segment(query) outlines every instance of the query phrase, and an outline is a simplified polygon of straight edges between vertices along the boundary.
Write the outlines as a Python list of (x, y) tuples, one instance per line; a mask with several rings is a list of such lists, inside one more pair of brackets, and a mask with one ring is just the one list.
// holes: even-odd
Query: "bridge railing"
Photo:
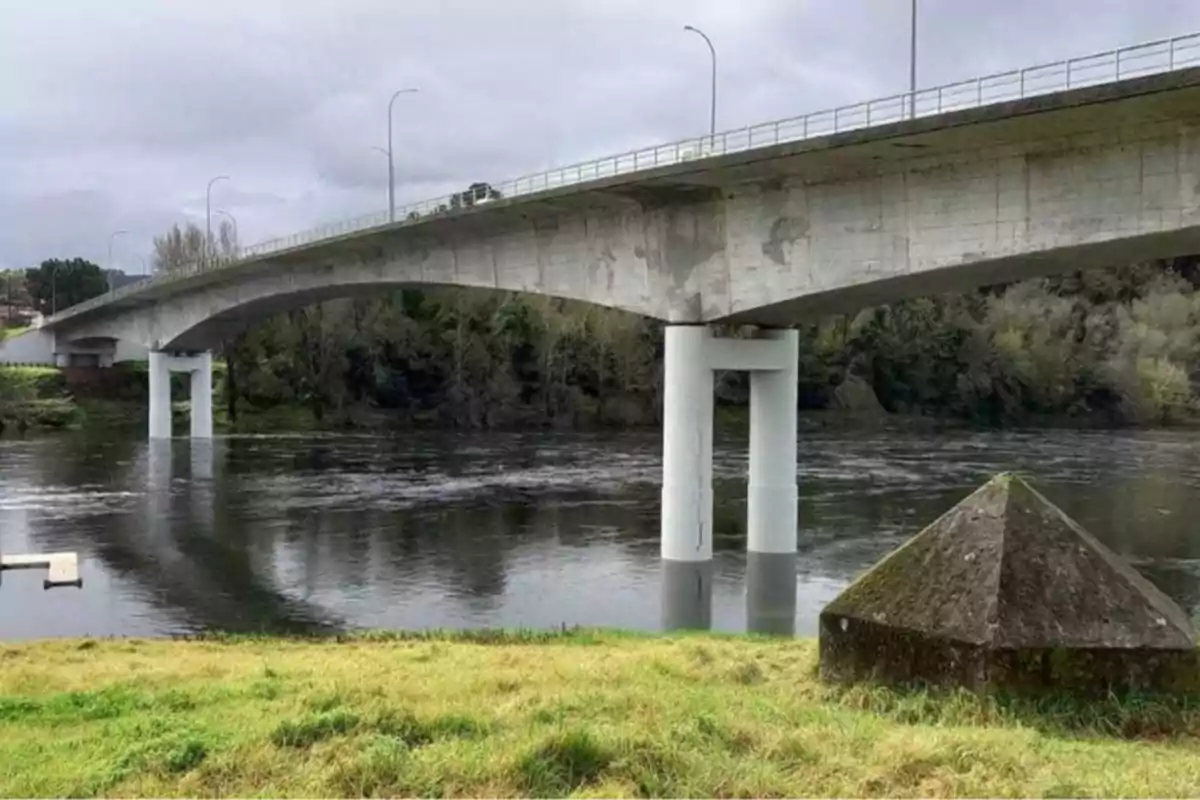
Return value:
[[(513, 197), (777, 144), (793, 142), (917, 118), (1170, 71), (1200, 64), (1200, 32), (1004, 72), (784, 119), (650, 147), (552, 169), (491, 185), (502, 197)], [(271, 239), (241, 249), (239, 258), (195, 264), (154, 277), (153, 282), (166, 281), (320, 241), (392, 224), (387, 210)], [(462, 192), (396, 207), (395, 222), (412, 221), (488, 200), (467, 201)], [(141, 281), (61, 311), (54, 320), (78, 313), (140, 290), (149, 282)]]

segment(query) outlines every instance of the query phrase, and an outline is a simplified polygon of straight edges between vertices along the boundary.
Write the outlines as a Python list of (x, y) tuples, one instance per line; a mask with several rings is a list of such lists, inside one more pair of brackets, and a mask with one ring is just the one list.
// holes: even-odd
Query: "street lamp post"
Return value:
[(230, 220), (233, 230), (233, 237), (234, 255), (236, 258), (239, 245), (238, 224), (236, 218), (228, 211), (221, 209), (217, 209), (216, 213), (224, 216)]
[(916, 71), (917, 45), (917, 0), (911, 0), (910, 27), (910, 33), (911, 37), (910, 46), (910, 97), (909, 104), (910, 118), (915, 118)]
[(710, 115), (710, 134), (711, 144), (715, 147), (716, 113), (717, 91), (717, 58), (715, 49), (710, 38), (701, 30), (691, 25), (685, 25), (684, 30), (696, 33), (704, 39), (710, 51), (711, 57), (711, 92)]
[(394, 176), (393, 143), (393, 108), (395, 100), (402, 94), (418, 92), (417, 88), (404, 88), (394, 92), (388, 104), (388, 142), (387, 146), (388, 168), (389, 208), (389, 221), (394, 223), (395, 215)]
[(204, 244), (204, 253), (206, 265), (207, 261), (211, 259), (211, 190), (213, 185), (217, 182), (223, 180), (230, 180), (229, 176), (221, 175), (213, 178), (209, 181), (206, 190), (206, 236)]
[(112, 248), (115, 237), (130, 233), (126, 230), (119, 230), (111, 233), (108, 244), (108, 257), (105, 276), (106, 276), (107, 291), (112, 292)]

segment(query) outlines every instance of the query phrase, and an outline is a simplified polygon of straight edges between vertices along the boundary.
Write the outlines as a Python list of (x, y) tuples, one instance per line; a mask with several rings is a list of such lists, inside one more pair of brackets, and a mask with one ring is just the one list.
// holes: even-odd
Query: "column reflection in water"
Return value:
[(662, 559), (662, 604), (663, 628), (668, 631), (685, 629), (708, 630), (712, 624), (712, 594), (713, 560), (688, 562)]
[(171, 486), (173, 475), (173, 448), (171, 439), (150, 439), (147, 446), (146, 473), (146, 482), (150, 504), (148, 511), (152, 514), (164, 514), (168, 512)]
[(796, 563), (797, 556), (792, 553), (774, 553), (748, 552), (746, 568), (746, 625), (749, 632), (789, 636), (794, 635), (797, 604)]
[(215, 501), (213, 480), (216, 443), (212, 438), (192, 438), (185, 443), (189, 451), (189, 479), (187, 485), (188, 498), (192, 528), (203, 536), (210, 537), (215, 533)]
[(214, 439), (198, 439), (196, 440), (189, 440), (188, 444), (190, 456), (191, 478), (196, 480), (212, 481), (214, 473), (214, 457), (216, 446)]

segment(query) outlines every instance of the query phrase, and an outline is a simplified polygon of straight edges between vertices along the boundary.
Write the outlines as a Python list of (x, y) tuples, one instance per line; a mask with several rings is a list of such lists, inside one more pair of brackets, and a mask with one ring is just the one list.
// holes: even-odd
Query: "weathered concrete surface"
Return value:
[(1064, 690), (1093, 692), (1198, 688), (1200, 683), (1193, 630), (1186, 614), (1147, 580), (1019, 478), (1002, 474), (983, 486), (857, 580), (823, 610), (820, 619), (821, 674), (830, 679), (939, 684), (1030, 690)]
[(1086, 267), (1200, 252), (1200, 67), (774, 146), (581, 184), (348, 235), (175, 281), (155, 281), (106, 307), (63, 312), (50, 322), (68, 339), (114, 337), (154, 348), (206, 350), (223, 335), (269, 313), (321, 300), (417, 284), (456, 285), (531, 292), (582, 300), (675, 322), (732, 321), (776, 326), (888, 300)]
[(0, 363), (39, 365), (55, 365), (55, 334), (49, 330), (31, 329), (11, 338), (0, 340)]
[(70, 340), (56, 335), (52, 328), (34, 328), (0, 342), (0, 363), (59, 366), (65, 367), (78, 366), (110, 367), (114, 362), (147, 360), (147, 348), (132, 340), (107, 338)]

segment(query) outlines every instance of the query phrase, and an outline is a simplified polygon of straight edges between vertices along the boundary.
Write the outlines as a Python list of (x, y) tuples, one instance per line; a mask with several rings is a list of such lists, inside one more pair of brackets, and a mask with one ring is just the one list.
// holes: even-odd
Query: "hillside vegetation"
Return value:
[[(1087, 272), (954, 295), (914, 299), (801, 325), (800, 392), (802, 410), (837, 407), (848, 375), (870, 386), (886, 411), (996, 424), (1016, 424), (1039, 419), (1121, 425), (1161, 425), (1191, 422), (1197, 409), (1197, 366), (1200, 355), (1200, 283), (1190, 261)], [(230, 369), (224, 400), (254, 409), (301, 403), (319, 418), (364, 406), (385, 409), (400, 417), (447, 426), (479, 427), (539, 424), (567, 426), (656, 424), (662, 409), (662, 325), (621, 312), (550, 299), (468, 290), (405, 290), (378, 299), (334, 302), (270, 319), (228, 344), (226, 355)], [(724, 404), (744, 405), (749, 390), (745, 373), (728, 373), (718, 381), (718, 396)], [(726, 335), (752, 335), (752, 329), (723, 330)]]

